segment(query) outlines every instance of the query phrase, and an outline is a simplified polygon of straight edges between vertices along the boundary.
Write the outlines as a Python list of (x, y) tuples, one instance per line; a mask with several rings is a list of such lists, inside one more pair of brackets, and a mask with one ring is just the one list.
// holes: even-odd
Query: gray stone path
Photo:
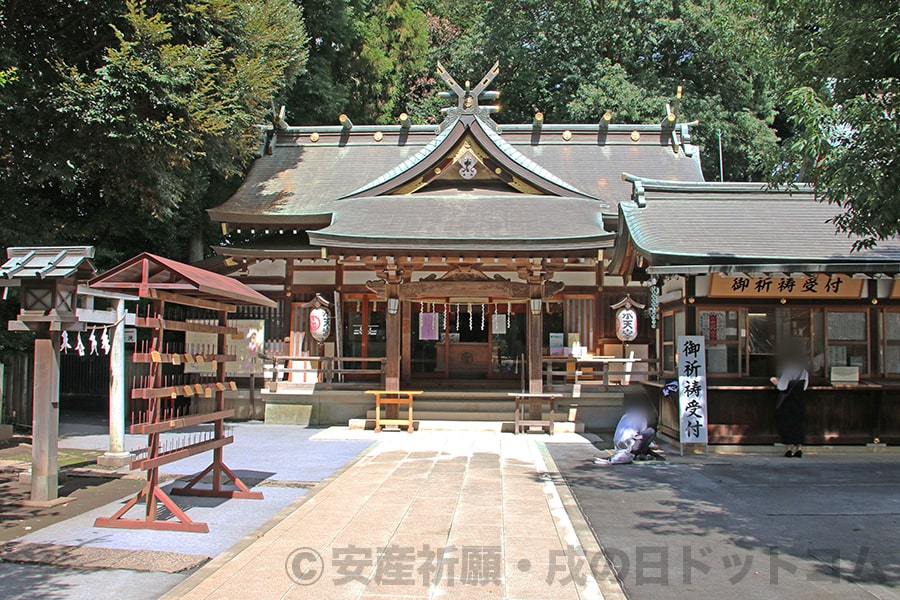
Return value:
[(413, 435), (386, 432), (378, 437), (379, 443), (331, 482), (316, 491), (267, 532), (207, 564), (165, 597), (170, 598), (245, 598), (436, 598), (559, 599), (602, 598), (601, 589), (588, 571), (569, 569), (582, 552), (575, 532), (541, 454), (538, 440), (547, 436), (454, 432), (419, 432)]
[[(95, 598), (99, 593), (112, 598), (156, 598), (181, 581), (196, 567), (227, 550), (246, 536), (250, 536), (320, 481), (330, 476), (372, 443), (374, 436), (335, 436), (324, 430), (285, 426), (270, 426), (259, 423), (234, 423), (236, 443), (225, 448), (225, 461), (249, 484), (265, 493), (265, 500), (232, 500), (183, 496), (173, 498), (195, 521), (208, 522), (211, 531), (206, 534), (166, 531), (98, 528), (93, 525), (95, 517), (112, 515), (128, 498), (122, 498), (84, 511), (73, 517), (30, 532), (24, 529), (13, 545), (0, 548), (0, 598)], [(102, 426), (78, 421), (62, 423), (61, 447), (100, 449), (106, 448), (107, 438)], [(196, 473), (209, 463), (211, 452), (167, 465), (168, 477)], [(136, 516), (145, 507), (141, 503), (132, 511)], [(139, 436), (130, 436), (136, 444)], [(136, 471), (128, 477), (142, 475)]]

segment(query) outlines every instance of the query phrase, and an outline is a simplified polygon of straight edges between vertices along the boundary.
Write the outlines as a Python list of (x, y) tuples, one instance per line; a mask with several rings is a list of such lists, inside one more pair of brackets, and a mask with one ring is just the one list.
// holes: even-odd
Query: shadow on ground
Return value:
[(735, 592), (742, 598), (770, 598), (774, 595), (795, 598), (845, 598), (900, 597), (900, 541), (896, 535), (900, 513), (900, 455), (809, 455), (801, 460), (770, 456), (688, 458), (672, 457), (666, 462), (635, 463), (631, 465), (597, 466), (590, 459), (600, 453), (590, 446), (547, 446), (593, 531), (614, 565), (627, 593), (634, 599), (667, 598), (722, 597)]

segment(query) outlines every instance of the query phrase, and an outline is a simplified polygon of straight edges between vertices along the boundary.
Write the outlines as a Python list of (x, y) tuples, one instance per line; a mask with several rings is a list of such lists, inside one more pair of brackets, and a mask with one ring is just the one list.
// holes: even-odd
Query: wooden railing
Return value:
[[(625, 385), (629, 383), (659, 377), (658, 359), (628, 358), (630, 359), (597, 357), (592, 359), (577, 359), (570, 357), (543, 357), (542, 362), (542, 370), (545, 389), (551, 389), (555, 385), (572, 385), (573, 395), (579, 395), (582, 387), (598, 387), (602, 391), (608, 391), (611, 386)], [(635, 370), (635, 365), (646, 365), (647, 369)]]
[[(264, 357), (264, 377), (270, 391), (278, 391), (279, 384), (296, 383), (300, 382), (291, 382), (291, 374), (300, 374), (306, 383), (323, 383), (327, 389), (332, 389), (335, 383), (340, 384), (356, 381), (379, 381), (384, 387), (386, 358), (335, 357), (297, 356), (280, 355)], [(348, 365), (362, 364), (366, 367), (374, 363), (377, 368), (363, 368)]]

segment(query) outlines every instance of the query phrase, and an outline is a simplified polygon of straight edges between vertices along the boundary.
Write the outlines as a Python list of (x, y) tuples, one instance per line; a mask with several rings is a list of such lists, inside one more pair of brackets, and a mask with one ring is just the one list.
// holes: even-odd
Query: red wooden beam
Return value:
[(234, 439), (232, 435), (224, 438), (209, 440), (186, 446), (177, 450), (171, 451), (152, 458), (139, 459), (131, 462), (129, 467), (133, 470), (150, 470), (172, 462), (210, 450), (212, 450), (233, 443)]
[(219, 419), (229, 418), (234, 416), (234, 409), (186, 416), (159, 422), (141, 423), (130, 426), (130, 434), (142, 434), (159, 433), (203, 423), (207, 423)]

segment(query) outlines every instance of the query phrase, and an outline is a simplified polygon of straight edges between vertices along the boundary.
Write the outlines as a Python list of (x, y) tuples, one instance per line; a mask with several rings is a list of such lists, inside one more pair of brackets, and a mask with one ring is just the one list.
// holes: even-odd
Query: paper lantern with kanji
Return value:
[(316, 341), (321, 342), (325, 341), (330, 335), (331, 320), (328, 311), (323, 308), (313, 308), (309, 314), (309, 330), (311, 335)]
[(616, 335), (619, 340), (625, 343), (634, 341), (638, 335), (638, 313), (636, 309), (642, 309), (646, 307), (632, 299), (627, 293), (625, 298), (610, 307), (616, 311)]
[(616, 316), (616, 335), (619, 340), (625, 342), (630, 342), (636, 340), (638, 333), (638, 316), (636, 311), (632, 307), (618, 309)]

